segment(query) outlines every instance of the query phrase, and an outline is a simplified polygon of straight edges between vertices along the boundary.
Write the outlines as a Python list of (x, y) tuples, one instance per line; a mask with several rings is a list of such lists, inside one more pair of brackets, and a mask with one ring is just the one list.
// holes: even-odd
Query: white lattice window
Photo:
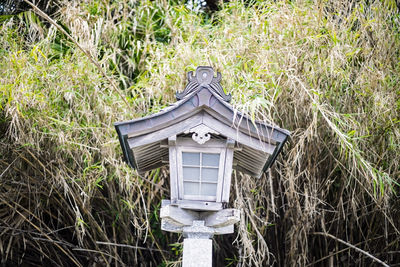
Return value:
[(180, 184), (180, 192), (181, 199), (192, 200), (220, 201), (221, 195), (221, 189), (224, 169), (225, 149), (213, 148), (206, 149), (206, 153), (203, 149), (193, 148), (180, 148), (178, 151), (178, 173)]

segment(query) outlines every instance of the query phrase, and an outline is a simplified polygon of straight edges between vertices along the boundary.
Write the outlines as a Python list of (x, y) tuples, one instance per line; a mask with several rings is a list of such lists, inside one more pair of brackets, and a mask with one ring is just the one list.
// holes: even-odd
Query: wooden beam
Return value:
[(160, 131), (153, 132), (143, 135), (135, 137), (128, 138), (128, 144), (131, 149), (137, 147), (160, 141), (168, 138), (172, 136), (183, 132), (186, 130), (201, 124), (202, 120), (202, 115), (198, 114), (193, 117), (189, 118), (178, 123), (159, 130)]
[(274, 152), (275, 146), (271, 144), (267, 143), (243, 133), (238, 129), (230, 127), (223, 123), (217, 120), (205, 112), (203, 118), (203, 123), (210, 128), (218, 132), (227, 137), (237, 141), (237, 142), (250, 147), (256, 150), (261, 151), (270, 155)]
[[(222, 185), (223, 185), (221, 198), (221, 202), (229, 202), (230, 190), (231, 185), (232, 169), (233, 161), (233, 157), (234, 151), (233, 153), (233, 147), (235, 142), (233, 140), (233, 145), (232, 142), (229, 142), (226, 150), (226, 154), (224, 168), (224, 172)], [(230, 145), (232, 148), (229, 148)]]
[(173, 137), (169, 137), (168, 142), (170, 144), (169, 149), (169, 158), (170, 178), (170, 197), (173, 202), (177, 201), (179, 196), (178, 182), (177, 163), (177, 150), (175, 145), (172, 144), (176, 144), (176, 135), (171, 136)]

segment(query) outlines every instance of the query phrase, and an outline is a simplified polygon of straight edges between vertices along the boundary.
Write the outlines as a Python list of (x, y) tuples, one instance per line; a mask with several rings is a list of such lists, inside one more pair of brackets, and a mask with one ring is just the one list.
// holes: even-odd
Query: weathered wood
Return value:
[(175, 135), (171, 135), (173, 136), (169, 136), (168, 139), (168, 145), (171, 146), (176, 146), (177, 136)]
[(263, 141), (275, 145), (278, 143), (283, 142), (288, 135), (290, 135), (290, 132), (284, 129), (277, 127), (272, 126), (260, 121), (253, 121), (249, 118), (236, 110), (234, 110), (227, 103), (223, 103), (219, 101), (215, 101), (215, 103), (209, 107), (204, 106), (204, 110), (205, 110), (212, 116), (216, 119), (230, 126), (234, 127), (245, 134), (250, 135)]
[[(138, 152), (134, 151), (134, 155), (138, 158), (137, 161), (138, 163), (142, 163), (156, 159), (159, 160), (162, 156), (167, 155), (168, 155), (168, 149), (161, 149), (160, 147), (156, 146), (149, 148), (149, 150), (141, 152)], [(158, 150), (152, 154), (151, 154), (148, 152), (154, 150)]]
[[(223, 178), (224, 173), (225, 155), (226, 150), (225, 147), (225, 143), (221, 141), (220, 143), (224, 146), (222, 147), (214, 147), (212, 148), (205, 145), (205, 144), (201, 145), (193, 142), (191, 147), (182, 146), (182, 145), (177, 146), (177, 165), (178, 181), (179, 199), (191, 200), (210, 201), (214, 201), (221, 202), (221, 194)], [(183, 172), (182, 159), (182, 152), (210, 153), (218, 153), (220, 156), (220, 160), (218, 168), (218, 176), (217, 191), (215, 196), (206, 196), (202, 195), (196, 196), (190, 196), (184, 195), (183, 180), (183, 175), (182, 170)], [(219, 141), (218, 139), (214, 141)], [(179, 144), (179, 138), (178, 141)]]
[[(263, 170), (271, 164), (282, 146), (280, 144), (286, 140), (289, 133), (285, 130), (258, 122), (252, 122), (250, 119), (235, 111), (223, 101), (203, 88), (197, 94), (191, 95), (189, 99), (185, 99), (174, 105), (163, 110), (162, 112), (140, 119), (122, 123), (115, 123), (125, 157), (135, 167), (134, 158), (127, 147), (133, 148), (148, 144), (157, 140), (159, 141), (168, 138), (170, 134), (178, 134), (188, 129), (184, 126), (188, 121), (188, 119), (196, 117), (200, 113), (211, 118), (210, 122), (205, 124), (215, 131), (223, 133), (227, 137), (234, 139), (239, 142), (256, 150), (260, 150), (266, 153), (264, 156), (269, 159), (264, 162)], [(277, 144), (279, 149), (274, 149)], [(158, 132), (158, 134), (153, 133)]]
[[(161, 163), (163, 161), (161, 160), (163, 156), (168, 156), (168, 152), (164, 154), (160, 154), (156, 156), (155, 156), (152, 158), (148, 158), (145, 160), (139, 160), (138, 159), (137, 164), (141, 169), (146, 168), (155, 164)], [(135, 155), (136, 157), (136, 154)]]
[(262, 174), (263, 173), (257, 173), (250, 170), (244, 168), (238, 165), (236, 165), (235, 168), (236, 170), (247, 174), (256, 178), (260, 178)]
[(161, 140), (160, 143), (160, 147), (163, 148), (168, 148), (169, 145), (167, 140)]
[(260, 160), (254, 157), (255, 158), (250, 157), (252, 156), (250, 155), (244, 151), (243, 151), (239, 153), (236, 153), (234, 157), (241, 160), (242, 163), (247, 164), (254, 169), (262, 169), (262, 165), (264, 164), (267, 159), (267, 158), (262, 159), (264, 160)]
[(169, 148), (169, 157), (170, 177), (170, 197), (172, 201), (176, 201), (179, 197), (178, 179), (177, 166), (177, 150), (175, 145), (173, 144), (176, 144), (176, 135), (174, 135), (168, 138)]
[(124, 122), (114, 123), (118, 134), (125, 158), (133, 168), (139, 168), (135, 163), (135, 158), (130, 149), (138, 147), (157, 141), (164, 140), (172, 135), (179, 134), (197, 125), (190, 124), (191, 117), (199, 119), (199, 113), (203, 114), (204, 119), (200, 119), (205, 125), (226, 137), (231, 138), (245, 146), (267, 153), (263, 156), (269, 160), (261, 161), (265, 164), (260, 169), (265, 170), (271, 165), (282, 148), (290, 133), (286, 130), (258, 121), (254, 121), (232, 108), (224, 99), (225, 95), (221, 98), (221, 88), (218, 79), (213, 83), (202, 85), (189, 84), (182, 100), (156, 114), (138, 119)]
[(185, 99), (179, 103), (175, 103), (158, 113), (150, 115), (145, 117), (123, 122), (118, 122), (114, 124), (119, 134), (128, 136), (129, 138), (146, 134), (150, 132), (157, 131), (164, 128), (193, 116), (200, 111), (197, 107), (190, 99)]
[(202, 145), (197, 143), (191, 138), (183, 137), (181, 137), (177, 139), (177, 144), (178, 146), (193, 147), (203, 148), (203, 150), (209, 148), (217, 147), (222, 148), (226, 147), (226, 141), (222, 139), (210, 139), (207, 143), (203, 144)]
[[(193, 117), (182, 121), (176, 124), (160, 130), (159, 132), (133, 137), (128, 139), (128, 144), (135, 151), (143, 146), (159, 141), (165, 140), (171, 135), (179, 134), (198, 125), (203, 124), (215, 131), (221, 132), (225, 136), (238, 142), (238, 143), (251, 148), (254, 151), (260, 151), (262, 154), (254, 153), (250, 153), (248, 157), (256, 157), (257, 160), (260, 156), (265, 157), (265, 160), (259, 162), (258, 164), (266, 164), (267, 160), (275, 151), (275, 146), (261, 141), (258, 139), (245, 134), (238, 129), (233, 128), (217, 120), (207, 113), (203, 111), (204, 112), (198, 113)], [(255, 164), (257, 171), (253, 171), (253, 173), (258, 173), (258, 170), (262, 170), (264, 166), (258, 166)], [(148, 156), (156, 150), (151, 150), (146, 146), (145, 150), (149, 151)], [(244, 169), (248, 169), (248, 166), (240, 166)], [(213, 140), (209, 140), (206, 144), (208, 144)], [(251, 159), (250, 162), (255, 163)], [(193, 121), (197, 121), (194, 124)]]
[(235, 140), (231, 138), (227, 138), (226, 143), (226, 147), (232, 149), (234, 149), (236, 141)]
[(274, 152), (275, 146), (264, 142), (260, 140), (245, 134), (241, 132), (237, 129), (227, 126), (226, 124), (214, 119), (210, 114), (204, 113), (203, 118), (203, 124), (211, 128), (216, 131), (221, 132), (225, 136), (235, 140), (238, 142), (257, 150), (264, 152), (270, 155)]
[(136, 160), (136, 166), (137, 164), (139, 170), (142, 171), (149, 166), (152, 166), (157, 164), (162, 161), (162, 157), (168, 156), (168, 149), (164, 148), (160, 148), (159, 143), (160, 142), (156, 142), (146, 146), (140, 147), (134, 150), (131, 150)]
[(239, 167), (243, 169), (248, 170), (248, 172), (254, 173), (258, 173), (262, 171), (262, 164), (259, 164), (255, 159), (253, 162), (248, 159), (244, 154), (239, 154), (239, 153), (234, 155), (234, 159), (236, 160), (237, 164), (236, 168), (237, 167)]
[(152, 165), (149, 165), (148, 167), (140, 169), (139, 174), (145, 174), (145, 172), (153, 170), (157, 168), (159, 168), (167, 164), (162, 162), (158, 162)]
[[(229, 203), (230, 190), (231, 184), (232, 171), (233, 157), (233, 150), (234, 144), (228, 143), (228, 148), (226, 150), (226, 154), (224, 168), (223, 181), (222, 183), (223, 187), (221, 191), (221, 202), (224, 202)], [(229, 148), (230, 145), (231, 148)]]
[(129, 146), (132, 150), (132, 148), (139, 147), (145, 145), (168, 138), (169, 137), (183, 132), (198, 125), (202, 122), (202, 116), (198, 114), (194, 116), (186, 119), (176, 124), (169, 126), (158, 131), (135, 137), (129, 138), (128, 141)]

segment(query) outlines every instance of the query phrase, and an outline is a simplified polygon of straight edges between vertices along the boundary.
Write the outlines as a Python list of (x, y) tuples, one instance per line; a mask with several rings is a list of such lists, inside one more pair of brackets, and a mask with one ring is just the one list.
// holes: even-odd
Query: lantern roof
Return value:
[(234, 156), (234, 168), (256, 177), (260, 177), (264, 171), (270, 167), (276, 158), (290, 134), (287, 130), (259, 121), (252, 121), (249, 117), (234, 109), (229, 103), (231, 96), (226, 94), (220, 84), (221, 75), (218, 71), (216, 78), (212, 67), (201, 66), (196, 69), (196, 74), (188, 72), (188, 83), (183, 92), (176, 94), (178, 101), (170, 106), (155, 114), (134, 120), (114, 123), (116, 128), (125, 159), (129, 165), (140, 172), (148, 171), (168, 164), (168, 138), (173, 136), (185, 135), (195, 128), (202, 127), (208, 129), (210, 133), (218, 133), (217, 138), (226, 138), (236, 141)]

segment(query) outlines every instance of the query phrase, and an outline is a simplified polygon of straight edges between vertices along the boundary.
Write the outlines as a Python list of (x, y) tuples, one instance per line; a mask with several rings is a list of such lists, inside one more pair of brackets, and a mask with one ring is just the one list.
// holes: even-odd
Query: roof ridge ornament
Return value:
[(220, 84), (221, 78), (222, 77), (220, 72), (217, 72), (217, 76), (214, 78), (214, 71), (212, 67), (208, 66), (200, 66), (196, 68), (196, 73), (197, 74), (193, 75), (193, 71), (188, 72), (187, 76), (188, 78), (188, 83), (182, 93), (177, 92), (176, 95), (177, 100), (181, 100), (189, 95), (194, 92), (199, 90), (200, 88), (205, 87), (220, 96), (224, 101), (229, 102), (231, 99), (231, 94), (225, 94), (224, 90)]

